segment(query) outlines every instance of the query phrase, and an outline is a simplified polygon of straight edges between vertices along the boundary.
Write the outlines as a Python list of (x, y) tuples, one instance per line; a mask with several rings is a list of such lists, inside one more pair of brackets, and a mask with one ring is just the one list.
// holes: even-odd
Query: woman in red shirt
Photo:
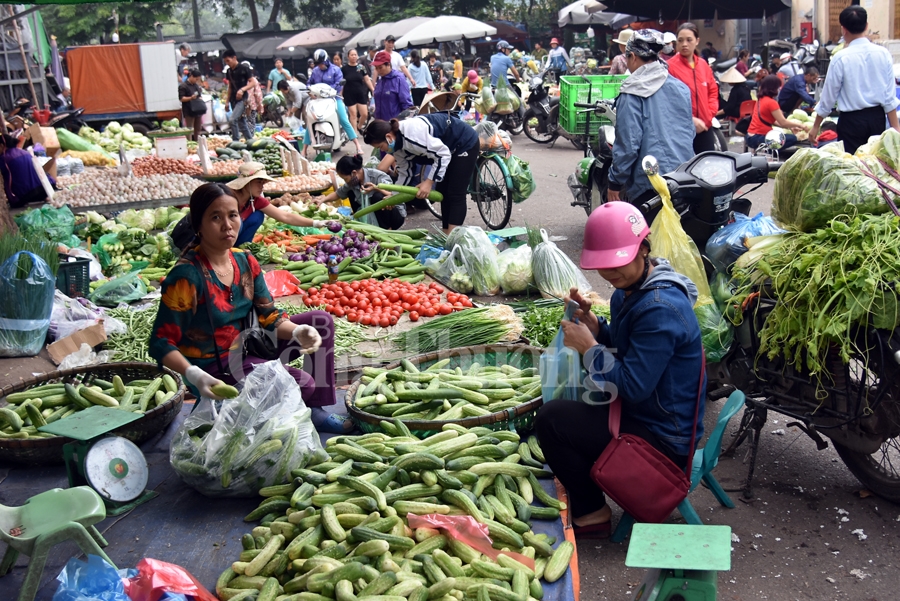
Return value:
[[(808, 130), (809, 125), (796, 121), (785, 119), (776, 99), (782, 84), (781, 78), (776, 75), (768, 75), (759, 83), (758, 94), (759, 99), (752, 115), (751, 121), (746, 138), (748, 149), (758, 148), (760, 144), (764, 143), (766, 134), (770, 132), (775, 125), (785, 129), (790, 129), (795, 133), (803, 129)], [(786, 134), (783, 149), (795, 145), (798, 141), (796, 136), (792, 134)]]
[(669, 73), (686, 84), (690, 90), (691, 95), (693, 120), (696, 133), (693, 144), (695, 153), (715, 150), (715, 137), (712, 127), (712, 121), (719, 108), (718, 87), (712, 71), (707, 62), (696, 53), (699, 40), (698, 28), (693, 23), (684, 23), (678, 28), (676, 44), (677, 53), (668, 63)]

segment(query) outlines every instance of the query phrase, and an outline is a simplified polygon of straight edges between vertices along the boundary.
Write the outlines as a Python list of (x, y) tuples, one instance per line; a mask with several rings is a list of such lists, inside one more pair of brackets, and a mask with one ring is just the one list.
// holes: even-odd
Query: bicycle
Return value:
[[(487, 226), (494, 230), (503, 229), (509, 222), (513, 205), (512, 194), (513, 182), (504, 158), (494, 151), (484, 151), (479, 153), (476, 167), (468, 187), (468, 194), (476, 204), (480, 215)], [(459, 94), (458, 99), (449, 111), (433, 111), (437, 112), (446, 112), (458, 116), (465, 100), (477, 101), (481, 95), (473, 93)], [(439, 206), (425, 200), (428, 210), (438, 219), (442, 218)], [(437, 109), (432, 104), (429, 109)]]

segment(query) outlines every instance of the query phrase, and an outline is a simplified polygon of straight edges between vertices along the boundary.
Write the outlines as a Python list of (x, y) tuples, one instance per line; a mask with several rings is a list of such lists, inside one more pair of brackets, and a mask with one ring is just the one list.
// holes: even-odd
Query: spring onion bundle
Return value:
[(393, 338), (396, 347), (411, 354), (429, 353), (437, 350), (477, 345), (492, 344), (504, 341), (511, 342), (519, 339), (523, 331), (522, 321), (508, 305), (497, 304), (486, 307), (470, 309), (435, 318), (411, 330), (401, 333)]

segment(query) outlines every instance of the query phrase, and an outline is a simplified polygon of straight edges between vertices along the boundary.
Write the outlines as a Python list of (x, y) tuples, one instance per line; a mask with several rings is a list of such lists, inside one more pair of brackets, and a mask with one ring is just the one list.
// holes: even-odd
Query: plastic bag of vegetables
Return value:
[(548, 234), (545, 229), (528, 228), (529, 243), (533, 251), (532, 267), (535, 285), (545, 297), (550, 296), (558, 298), (562, 298), (570, 293), (570, 289), (575, 287), (582, 292), (590, 291), (591, 287), (584, 275), (580, 270), (557, 245), (549, 240)]
[(303, 402), (298, 384), (277, 359), (257, 366), (244, 380), (243, 389), (237, 398), (219, 403), (204, 399), (174, 435), (170, 451), (170, 462), (184, 482), (202, 494), (212, 497), (251, 497), (262, 487), (291, 481), (291, 470), (306, 467), (315, 456), (325, 453), (312, 422), (310, 409)]
[(701, 338), (707, 361), (713, 363), (721, 361), (730, 349), (734, 339), (734, 327), (725, 317), (720, 304), (715, 302), (694, 307), (694, 311), (701, 329)]
[(472, 289), (477, 296), (492, 296), (500, 293), (500, 285), (499, 270), (497, 264), (497, 250), (484, 231), (478, 226), (462, 226), (454, 229), (448, 237), (445, 247), (452, 251), (457, 248), (461, 249), (465, 261), (471, 268), (468, 273), (471, 277)]
[(436, 279), (445, 285), (459, 293), (470, 294), (473, 290), (473, 284), (471, 276), (472, 269), (466, 260), (464, 250), (458, 247), (449, 252), (444, 251), (443, 257), (438, 264), (429, 271), (429, 266), (426, 262), (426, 270)]
[(139, 271), (134, 271), (110, 280), (96, 289), (91, 295), (90, 299), (94, 304), (110, 307), (116, 307), (123, 303), (130, 303), (142, 299), (147, 295), (148, 289), (145, 283), (141, 280)]
[(527, 245), (523, 245), (516, 248), (510, 248), (500, 253), (497, 260), (500, 277), (500, 283), (503, 293), (509, 295), (523, 293), (533, 283), (532, 256), (532, 249)]
[(772, 219), (761, 212), (751, 219), (741, 213), (734, 213), (735, 221), (727, 225), (712, 235), (706, 244), (706, 255), (718, 271), (726, 271), (743, 254), (749, 249), (744, 242), (749, 238), (785, 233)]
[(514, 155), (510, 155), (506, 161), (513, 183), (513, 202), (520, 203), (527, 199), (534, 191), (536, 187), (533, 175), (528, 162)]

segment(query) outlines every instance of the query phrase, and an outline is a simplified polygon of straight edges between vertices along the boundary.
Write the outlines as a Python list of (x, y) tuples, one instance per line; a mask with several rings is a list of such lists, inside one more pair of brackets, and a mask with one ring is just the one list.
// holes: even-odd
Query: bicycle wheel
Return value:
[(495, 230), (504, 228), (508, 223), (511, 215), (512, 205), (512, 192), (507, 186), (505, 165), (499, 157), (492, 155), (479, 159), (473, 198), (484, 221), (490, 228)]
[(438, 219), (442, 219), (440, 208), (440, 203), (433, 203), (426, 198), (425, 203), (429, 211), (433, 215)]

